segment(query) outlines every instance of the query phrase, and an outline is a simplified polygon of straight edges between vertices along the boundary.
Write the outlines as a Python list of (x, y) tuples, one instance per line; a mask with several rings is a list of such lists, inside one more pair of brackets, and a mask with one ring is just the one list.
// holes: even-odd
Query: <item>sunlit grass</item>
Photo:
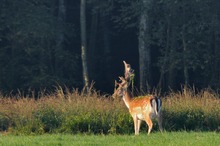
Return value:
[(139, 136), (129, 135), (87, 135), (79, 134), (75, 135), (65, 134), (49, 134), (34, 136), (16, 136), (10, 135), (4, 136), (0, 135), (0, 145), (11, 146), (17, 145), (22, 146), (20, 145), (43, 146), (56, 146), (60, 145), (65, 146), (87, 146), (91, 145), (98, 146), (113, 146), (111, 145), (118, 146), (147, 146), (145, 145), (159, 146), (163, 145), (164, 146), (187, 146), (191, 145), (196, 146), (219, 146), (220, 137), (218, 133), (212, 132), (188, 132), (182, 131), (184, 132), (167, 132), (161, 133), (157, 132), (153, 133), (149, 136), (145, 133), (141, 133)]

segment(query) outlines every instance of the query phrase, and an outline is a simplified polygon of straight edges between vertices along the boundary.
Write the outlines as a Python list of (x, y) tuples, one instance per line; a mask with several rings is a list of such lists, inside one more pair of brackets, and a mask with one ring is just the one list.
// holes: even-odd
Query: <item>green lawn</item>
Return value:
[(74, 135), (66, 134), (68, 135), (62, 134), (53, 134), (49, 135), (49, 134), (34, 136), (22, 136), (4, 135), (0, 135), (0, 145), (3, 146), (146, 146), (150, 145), (155, 146), (220, 146), (220, 134), (213, 132), (166, 132), (162, 133), (156, 132), (149, 136), (142, 132), (139, 136), (129, 135), (79, 135), (81, 134)]

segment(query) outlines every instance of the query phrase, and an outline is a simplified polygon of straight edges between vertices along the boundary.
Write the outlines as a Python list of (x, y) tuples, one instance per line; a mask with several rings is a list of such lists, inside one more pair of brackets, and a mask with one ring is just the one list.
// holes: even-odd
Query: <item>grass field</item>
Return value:
[(0, 135), (0, 145), (3, 146), (60, 146), (150, 146), (148, 145), (157, 146), (192, 146), (220, 146), (220, 134), (213, 132), (163, 132), (165, 133), (153, 132), (149, 137), (146, 133), (142, 133), (138, 136), (130, 135), (88, 135), (78, 134), (74, 135), (68, 134), (67, 135), (63, 134), (49, 134), (30, 136), (32, 135), (26, 136), (3, 135)]
[(143, 121), (139, 136), (134, 136), (133, 121), (127, 109), (122, 100), (118, 99), (114, 99), (109, 95), (102, 95), (95, 91), (92, 91), (87, 94), (76, 91), (69, 92), (69, 90), (63, 91), (61, 87), (54, 93), (43, 95), (38, 99), (30, 98), (29, 96), (19, 95), (10, 97), (0, 96), (0, 146), (113, 146), (174, 146), (220, 146), (220, 100), (219, 95), (211, 90), (205, 90), (197, 93), (193, 90), (183, 90), (186, 92), (172, 92), (163, 97), (163, 107), (162, 111), (163, 115), (163, 127), (166, 131), (162, 133), (158, 132), (158, 126), (155, 121), (151, 136), (146, 135), (147, 127)]

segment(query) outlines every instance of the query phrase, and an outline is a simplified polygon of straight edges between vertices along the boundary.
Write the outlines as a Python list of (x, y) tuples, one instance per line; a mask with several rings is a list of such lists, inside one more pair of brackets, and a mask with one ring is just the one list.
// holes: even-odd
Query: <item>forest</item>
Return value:
[(25, 92), (46, 90), (51, 92), (58, 86), (70, 88), (77, 88), (81, 89), (94, 83), (94, 88), (104, 93), (112, 94), (114, 89), (114, 80), (118, 80), (118, 76), (123, 75), (123, 60), (129, 63), (135, 71), (135, 79), (134, 83), (137, 89), (142, 91), (151, 92), (156, 88), (164, 92), (171, 90), (179, 90), (182, 86), (193, 87), (197, 89), (210, 88), (218, 91), (220, 84), (220, 0), (109, 0), (21, 0), (17, 1), (13, 0), (1, 0), (0, 11), (0, 91), (4, 94), (10, 94), (19, 91)]

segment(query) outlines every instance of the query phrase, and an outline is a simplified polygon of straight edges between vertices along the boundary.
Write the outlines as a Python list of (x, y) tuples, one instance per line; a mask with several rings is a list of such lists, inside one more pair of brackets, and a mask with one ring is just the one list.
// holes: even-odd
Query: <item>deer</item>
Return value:
[(144, 121), (147, 123), (148, 127), (148, 134), (149, 136), (152, 129), (153, 125), (152, 119), (157, 118), (158, 123), (160, 131), (162, 132), (162, 116), (161, 109), (162, 103), (161, 99), (156, 96), (150, 95), (144, 96), (140, 98), (134, 98), (129, 89), (130, 81), (131, 83), (130, 77), (133, 76), (133, 72), (135, 72), (131, 69), (130, 65), (123, 61), (124, 62), (125, 70), (125, 78), (123, 77), (119, 77), (121, 83), (117, 83), (119, 82), (115, 81), (115, 89), (113, 94), (113, 98), (121, 97), (129, 111), (129, 112), (133, 119), (135, 135), (139, 135), (140, 125), (141, 127), (141, 122)]

